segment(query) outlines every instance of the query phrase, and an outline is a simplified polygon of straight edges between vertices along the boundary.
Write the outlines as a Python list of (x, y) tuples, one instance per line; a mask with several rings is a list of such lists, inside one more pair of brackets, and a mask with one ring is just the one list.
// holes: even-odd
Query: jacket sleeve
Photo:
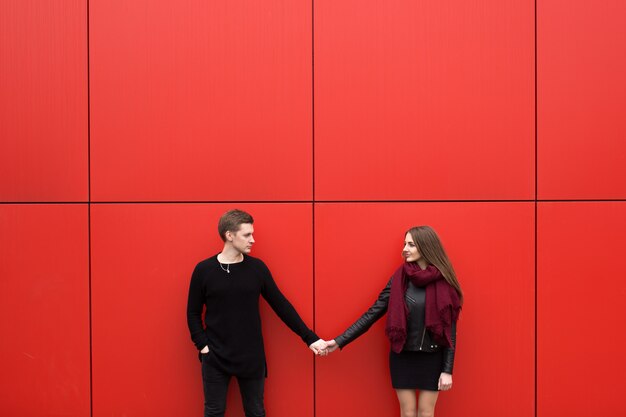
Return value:
[(444, 358), (442, 372), (452, 374), (453, 372), (455, 354), (456, 344), (456, 328), (457, 324), (454, 322), (451, 327), (451, 338), (452, 346), (444, 348), (444, 353), (443, 351)]
[(353, 324), (340, 335), (335, 338), (335, 340), (341, 349), (351, 342), (353, 341), (363, 334), (377, 321), (386, 313), (390, 296), (391, 284), (391, 278), (384, 289), (380, 293), (375, 303)]

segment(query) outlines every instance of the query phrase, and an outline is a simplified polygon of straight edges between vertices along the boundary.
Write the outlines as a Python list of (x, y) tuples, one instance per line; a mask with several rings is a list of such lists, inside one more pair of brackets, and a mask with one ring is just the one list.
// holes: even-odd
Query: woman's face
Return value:
[(421, 259), (421, 255), (418, 250), (417, 246), (414, 241), (410, 233), (407, 233), (405, 237), (404, 247), (402, 252), (402, 256), (404, 257), (406, 262), (416, 262)]

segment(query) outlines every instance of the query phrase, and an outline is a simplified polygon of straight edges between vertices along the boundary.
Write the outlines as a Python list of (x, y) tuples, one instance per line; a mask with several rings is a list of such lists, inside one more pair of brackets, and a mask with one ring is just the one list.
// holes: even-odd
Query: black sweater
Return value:
[[(249, 378), (259, 378), (266, 375), (264, 349), (259, 310), (259, 296), (262, 295), (281, 320), (308, 345), (320, 338), (307, 327), (291, 304), (280, 291), (266, 265), (259, 259), (245, 255), (242, 262), (229, 265), (230, 274), (222, 270), (216, 255), (199, 263), (192, 274), (187, 305), (187, 320), (192, 339), (198, 350), (208, 346), (219, 367), (229, 374)], [(202, 322), (203, 305), (206, 305), (205, 327)]]

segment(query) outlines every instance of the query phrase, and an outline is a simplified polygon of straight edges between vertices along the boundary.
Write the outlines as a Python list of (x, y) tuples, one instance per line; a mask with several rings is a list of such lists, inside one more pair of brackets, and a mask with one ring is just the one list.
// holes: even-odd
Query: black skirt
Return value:
[(392, 383), (392, 387), (396, 389), (414, 389), (434, 391), (438, 391), (438, 383), (443, 364), (443, 350), (435, 352), (409, 351), (403, 351), (399, 354), (391, 351), (389, 357), (389, 364)]

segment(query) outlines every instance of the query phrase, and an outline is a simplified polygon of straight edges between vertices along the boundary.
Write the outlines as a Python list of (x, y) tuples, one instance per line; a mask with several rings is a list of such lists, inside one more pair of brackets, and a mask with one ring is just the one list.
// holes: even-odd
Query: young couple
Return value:
[[(407, 231), (402, 252), (405, 262), (395, 272), (372, 306), (341, 335), (330, 341), (323, 340), (307, 327), (291, 304), (280, 291), (266, 265), (259, 259), (249, 256), (254, 241), (253, 217), (244, 211), (232, 210), (221, 216), (217, 229), (225, 245), (219, 254), (199, 263), (192, 273), (187, 306), (187, 320), (192, 339), (198, 350), (201, 361), (205, 400), (204, 417), (224, 416), (228, 384), (232, 376), (237, 377), (246, 417), (264, 417), (264, 381), (267, 374), (258, 303), (260, 294), (286, 325), (303, 340), (315, 354), (323, 356), (350, 343), (366, 331), (387, 312), (386, 334), (391, 342), (389, 362), (393, 387), (397, 393), (402, 417), (432, 417), (439, 392), (451, 389), (455, 346), (456, 324), (463, 300), (462, 292), (451, 264), (434, 230), (427, 226), (414, 227)], [(206, 308), (203, 324), (202, 309)]]

